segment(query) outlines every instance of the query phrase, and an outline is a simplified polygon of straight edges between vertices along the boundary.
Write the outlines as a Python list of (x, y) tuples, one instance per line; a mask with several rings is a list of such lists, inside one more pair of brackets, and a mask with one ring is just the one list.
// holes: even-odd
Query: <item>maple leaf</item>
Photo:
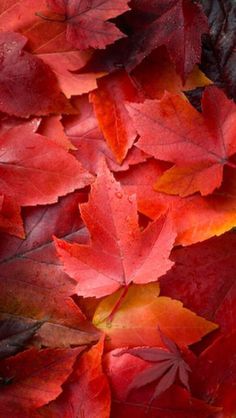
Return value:
[(189, 245), (210, 238), (215, 235), (220, 235), (234, 227), (236, 224), (236, 175), (235, 170), (226, 166), (224, 176), (224, 180), (220, 189), (216, 191), (211, 195), (204, 197), (197, 194), (184, 198), (154, 191), (153, 185), (156, 181), (165, 171), (168, 167), (165, 163), (150, 159), (149, 161), (131, 168), (128, 172), (121, 173), (117, 173), (116, 176), (128, 193), (137, 193), (138, 210), (145, 215), (152, 219), (155, 219), (168, 210), (176, 229), (177, 233), (176, 243), (184, 245)]
[(157, 181), (156, 190), (187, 197), (199, 190), (203, 196), (209, 194), (221, 186), (224, 165), (231, 165), (229, 158), (236, 152), (235, 129), (236, 105), (229, 101), (220, 90), (215, 87), (207, 87), (202, 100), (203, 115), (196, 111), (184, 98), (166, 93), (162, 100), (146, 101), (142, 104), (132, 104), (127, 106), (137, 129), (141, 137), (138, 142), (138, 147), (157, 158), (172, 162), (176, 165), (171, 168)]
[(138, 284), (154, 281), (168, 270), (172, 265), (169, 260), (169, 255), (175, 239), (175, 234), (169, 221), (166, 216), (154, 222), (141, 233), (138, 223), (136, 197), (125, 193), (104, 164), (102, 164), (99, 174), (94, 184), (92, 185), (88, 203), (80, 205), (81, 216), (89, 230), (91, 235), (91, 245), (70, 244), (55, 238), (57, 251), (64, 265), (64, 271), (78, 281), (77, 294), (86, 297), (91, 296), (100, 297), (111, 293), (122, 287), (127, 288), (133, 282)]
[(196, 63), (200, 62), (201, 52), (201, 38), (202, 34), (208, 31), (207, 20), (200, 6), (188, 0), (162, 0), (157, 3), (155, 0), (149, 1), (134, 0), (134, 7), (145, 12), (149, 12), (153, 17), (152, 21), (141, 31), (134, 35), (133, 40), (133, 49), (131, 57), (128, 63), (129, 69), (133, 69), (145, 56), (158, 46), (165, 45), (171, 58), (175, 64), (177, 71), (184, 80), (191, 71)]
[(191, 370), (189, 366), (184, 360), (180, 351), (176, 344), (169, 338), (159, 331), (163, 343), (169, 351), (156, 347), (137, 347), (135, 348), (123, 350), (117, 355), (130, 354), (149, 362), (150, 367), (135, 376), (135, 377), (127, 389), (127, 393), (134, 389), (142, 387), (157, 380), (159, 380), (152, 397), (150, 403), (173, 385), (178, 375), (180, 381), (187, 390), (190, 391), (188, 380), (188, 374)]
[(88, 351), (82, 354), (75, 364), (73, 372), (63, 387), (63, 393), (54, 401), (39, 410), (37, 416), (40, 416), (54, 418), (76, 418), (80, 417), (99, 418), (110, 418), (110, 407), (111, 399), (109, 386), (107, 378), (102, 369), (103, 338)]
[(51, 235), (55, 233), (60, 237), (74, 241), (80, 236), (80, 243), (83, 238), (83, 224), (78, 212), (78, 203), (86, 200), (86, 195), (76, 192), (60, 200), (57, 204), (45, 207), (27, 208), (23, 209), (23, 216), (26, 234), (25, 240), (13, 237), (6, 234), (1, 234), (0, 241), (0, 303), (1, 319), (6, 319), (23, 317), (29, 325), (33, 325), (37, 321), (44, 321), (37, 333), (37, 344), (52, 347), (65, 347), (86, 344), (97, 340), (100, 334), (86, 319), (79, 308), (70, 296), (75, 293), (76, 283), (63, 272), (54, 248)]
[(20, 320), (19, 318), (16, 320), (12, 319), (6, 320), (0, 320), (0, 359), (7, 357), (16, 353), (23, 348), (25, 343), (32, 338), (35, 333), (40, 327), (43, 323), (39, 321), (33, 324), (29, 324), (24, 320)]
[(116, 158), (118, 163), (122, 163), (127, 154), (128, 151), (132, 146), (137, 136), (136, 131), (131, 122), (130, 117), (125, 106), (125, 101), (129, 101), (134, 102), (139, 101), (142, 96), (136, 88), (132, 80), (125, 71), (121, 71), (98, 80), (98, 89), (90, 94), (90, 99), (93, 104), (99, 125), (109, 146), (113, 152)]
[(172, 253), (171, 258), (174, 260), (175, 264), (172, 270), (160, 279), (160, 283), (162, 295), (181, 300), (187, 308), (194, 310), (198, 315), (202, 315), (207, 319), (215, 322), (220, 325), (220, 332), (225, 334), (233, 331), (235, 326), (234, 320), (236, 312), (235, 310), (236, 302), (236, 283), (235, 279), (236, 257), (236, 237), (234, 232), (230, 232), (216, 238), (184, 248), (176, 248)]
[(198, 316), (193, 312), (183, 307), (183, 303), (177, 300), (168, 297), (160, 296), (160, 289), (158, 283), (150, 283), (147, 285), (132, 285), (121, 302), (118, 309), (114, 312), (114, 307), (117, 307), (117, 303), (120, 299), (121, 290), (101, 301), (96, 309), (93, 320), (94, 325), (109, 337), (106, 342), (107, 349), (111, 349), (119, 347), (152, 346), (164, 346), (159, 334), (156, 331), (159, 326), (167, 336), (175, 341), (180, 347), (192, 344), (198, 341), (205, 335), (217, 328), (217, 325), (203, 318)]
[(149, 54), (157, 48), (164, 45), (166, 47), (170, 57), (182, 79), (184, 82), (192, 70), (195, 64), (200, 62), (201, 54), (201, 38), (202, 34), (208, 31), (208, 27), (207, 20), (199, 4), (194, 3), (190, 0), (164, 0), (158, 1), (152, 0), (142, 1), (136, 0), (131, 3), (132, 11), (124, 23), (124, 27), (129, 35), (128, 38), (119, 40), (114, 45), (110, 45), (106, 51), (102, 51), (97, 53), (91, 57), (91, 61), (86, 66), (86, 71), (113, 71), (120, 67), (124, 67), (129, 72), (133, 71)]
[(80, 112), (78, 116), (68, 117), (63, 121), (65, 132), (71, 142), (77, 150), (72, 153), (90, 173), (96, 174), (98, 173), (101, 160), (105, 159), (108, 166), (112, 171), (119, 171), (128, 170), (130, 165), (134, 165), (146, 160), (148, 156), (145, 153), (134, 146), (131, 148), (122, 164), (117, 163), (113, 154), (109, 148), (98, 126), (98, 121), (95, 116), (93, 109), (86, 96), (83, 96), (76, 99), (76, 108), (78, 108)]
[(150, 417), (151, 418), (176, 418), (212, 418), (217, 416), (221, 409), (212, 406), (201, 400), (192, 397), (188, 391), (180, 386), (174, 385), (168, 389), (158, 397), (150, 405), (150, 399), (155, 389), (155, 382), (137, 389), (132, 389), (127, 398), (127, 388), (138, 375), (147, 370), (149, 366), (147, 362), (139, 358), (129, 354), (119, 355), (124, 350), (120, 348), (107, 353), (104, 357), (104, 368), (110, 382), (113, 395), (112, 404), (111, 416), (115, 418), (123, 417), (128, 418), (132, 415), (142, 418)]
[(73, 349), (46, 349), (39, 351), (33, 348), (25, 351), (15, 356), (5, 359), (0, 362), (0, 374), (3, 379), (11, 379), (9, 385), (5, 385), (1, 387), (0, 396), (0, 412), (2, 416), (13, 416), (17, 418), (30, 417), (33, 410), (42, 406), (57, 397), (63, 391), (61, 386), (70, 374), (74, 363), (78, 355), (84, 348), (84, 347)]
[(118, 39), (124, 37), (124, 35), (113, 23), (106, 21), (121, 14), (128, 10), (127, 0), (117, 0), (115, 4), (112, 0), (90, 0), (85, 2), (81, 1), (76, 2), (72, 0), (67, 0), (63, 1), (59, 0), (47, 0), (48, 5), (52, 12), (59, 14), (63, 19), (67, 26), (66, 31), (66, 38), (73, 46), (79, 49), (86, 49), (90, 47), (101, 49), (112, 43)]
[(60, 147), (41, 135), (29, 132), (24, 125), (10, 129), (0, 137), (1, 154), (0, 158), (1, 164), (0, 175), (1, 173), (0, 187), (1, 193), (14, 198), (19, 205), (24, 206), (53, 203), (57, 201), (59, 196), (69, 193), (80, 187), (82, 188), (90, 183), (93, 178), (79, 163), (76, 159)]
[(17, 33), (9, 32), (0, 33), (0, 54), (1, 58), (0, 67), (1, 74), (0, 83), (0, 92), (1, 96), (0, 111), (13, 115), (24, 117), (34, 114), (37, 115), (43, 115), (52, 112), (61, 112), (70, 113), (74, 111), (72, 107), (60, 90), (55, 76), (50, 67), (37, 57), (23, 50), (27, 42), (27, 38)]
[(0, 7), (0, 31), (10, 31), (19, 32), (26, 36), (28, 40), (27, 45), (28, 50), (46, 63), (56, 75), (60, 88), (68, 99), (73, 95), (81, 94), (89, 92), (97, 87), (96, 79), (100, 74), (76, 74), (75, 72), (85, 65), (91, 56), (91, 51), (81, 52), (75, 49), (66, 41), (65, 26), (62, 22), (51, 21), (49, 27), (49, 22), (37, 16), (39, 10), (43, 10), (42, 15), (48, 15), (47, 0), (6, 0)]

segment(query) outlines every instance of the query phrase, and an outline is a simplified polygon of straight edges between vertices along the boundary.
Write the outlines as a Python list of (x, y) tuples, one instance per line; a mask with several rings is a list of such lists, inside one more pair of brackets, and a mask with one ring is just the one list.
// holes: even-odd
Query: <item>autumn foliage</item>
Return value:
[(236, 233), (236, 75), (235, 4), (232, 0), (14, 0), (0, 1), (0, 332), (0, 418), (236, 418)]

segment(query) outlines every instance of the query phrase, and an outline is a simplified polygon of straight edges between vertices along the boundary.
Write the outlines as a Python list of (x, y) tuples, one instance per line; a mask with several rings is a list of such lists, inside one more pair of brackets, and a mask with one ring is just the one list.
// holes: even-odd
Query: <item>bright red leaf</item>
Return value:
[(51, 349), (47, 349), (39, 351), (35, 349), (31, 349), (12, 357), (5, 359), (0, 362), (0, 376), (4, 379), (10, 379), (9, 384), (1, 387), (0, 396), (0, 412), (2, 416), (6, 416), (18, 418), (26, 417), (29, 418), (33, 410), (43, 405), (56, 398), (62, 391), (62, 385), (72, 371), (73, 365), (78, 355), (84, 348), (77, 348), (75, 349), (55, 350)]
[(78, 188), (82, 188), (90, 183), (93, 178), (78, 162), (74, 157), (45, 137), (38, 134), (29, 133), (24, 125), (11, 129), (0, 137), (1, 154), (0, 159), (1, 164), (0, 173), (0, 192), (14, 198), (19, 205), (24, 206), (53, 203), (57, 201), (59, 196), (65, 195), (73, 191)]
[(215, 87), (209, 87), (204, 94), (202, 103), (203, 115), (194, 109), (184, 98), (166, 93), (161, 101), (147, 101), (143, 104), (130, 104), (128, 108), (138, 132), (141, 137), (138, 142), (138, 147), (156, 158), (174, 163), (174, 167), (169, 169), (157, 182), (156, 189), (167, 193), (185, 196), (192, 194), (199, 190), (203, 196), (209, 194), (221, 186), (224, 165), (230, 165), (229, 157), (236, 152), (235, 132), (236, 128), (236, 105), (225, 97), (224, 93)]
[(78, 281), (77, 294), (86, 297), (91, 296), (100, 297), (114, 292), (121, 287), (127, 287), (132, 282), (141, 284), (154, 281), (170, 268), (172, 264), (169, 260), (169, 256), (175, 237), (171, 224), (166, 216), (154, 222), (141, 233), (138, 223), (137, 205), (135, 196), (126, 194), (115, 180), (109, 171), (103, 163), (96, 181), (92, 186), (88, 203), (80, 205), (81, 215), (91, 234), (91, 243), (88, 245), (72, 244), (56, 239), (56, 245), (58, 253), (64, 265), (65, 272)]
[(62, 22), (65, 22), (66, 26), (66, 39), (75, 47), (79, 49), (88, 49), (89, 47), (98, 48), (105, 48), (105, 46), (112, 43), (118, 39), (124, 36), (116, 26), (113, 23), (106, 21), (121, 14), (128, 10), (127, 0), (116, 0), (116, 4), (111, 0), (90, 0), (85, 2), (81, 1), (67, 0), (46, 0), (51, 11), (59, 15)]

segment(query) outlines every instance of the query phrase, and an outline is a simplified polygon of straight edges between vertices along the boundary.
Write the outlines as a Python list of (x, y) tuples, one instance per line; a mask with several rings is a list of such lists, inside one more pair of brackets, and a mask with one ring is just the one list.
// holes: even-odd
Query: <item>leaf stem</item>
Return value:
[(107, 318), (107, 321), (113, 322), (112, 321), (116, 312), (119, 308), (123, 301), (128, 291), (129, 287), (129, 285), (126, 285), (123, 289), (123, 291), (118, 299), (115, 304), (111, 312)]

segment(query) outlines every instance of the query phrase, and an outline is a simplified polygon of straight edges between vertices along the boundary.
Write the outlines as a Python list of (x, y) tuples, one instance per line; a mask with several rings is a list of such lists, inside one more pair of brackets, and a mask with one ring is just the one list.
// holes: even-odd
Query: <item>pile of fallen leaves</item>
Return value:
[(233, 229), (236, 225), (236, 106), (233, 100), (236, 96), (236, 5), (234, 0), (0, 0), (0, 290), (0, 418), (236, 418), (236, 235)]

